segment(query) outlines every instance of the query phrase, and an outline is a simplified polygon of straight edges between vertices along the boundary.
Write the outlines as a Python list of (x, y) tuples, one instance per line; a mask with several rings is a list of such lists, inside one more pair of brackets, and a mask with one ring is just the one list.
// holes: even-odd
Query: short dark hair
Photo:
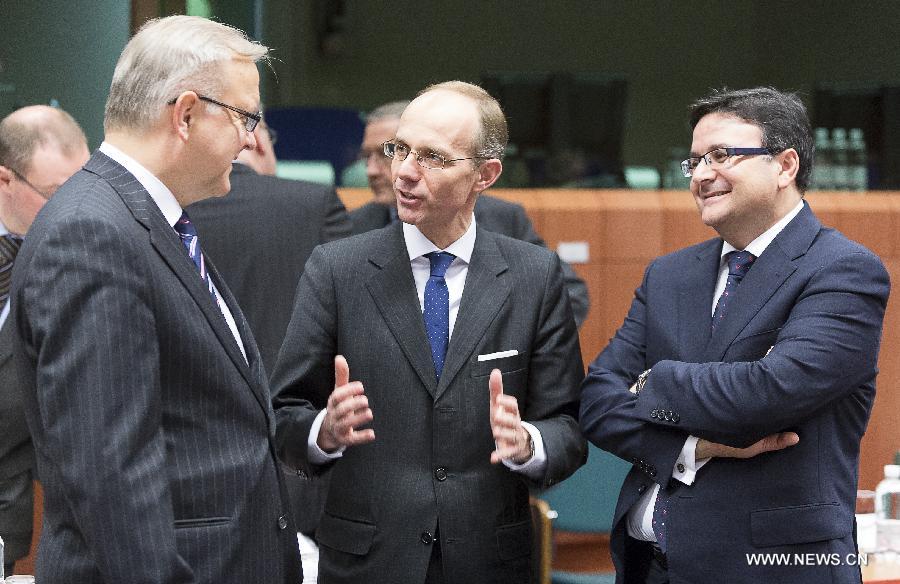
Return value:
[(704, 116), (714, 113), (730, 114), (755, 125), (762, 130), (762, 146), (771, 149), (774, 154), (790, 148), (796, 149), (799, 157), (799, 167), (795, 182), (800, 192), (804, 193), (808, 187), (814, 159), (814, 143), (810, 124), (806, 108), (797, 93), (783, 92), (771, 87), (756, 87), (747, 89), (731, 90), (725, 88), (713, 91), (709, 94), (699, 99), (690, 106), (690, 123), (692, 130)]

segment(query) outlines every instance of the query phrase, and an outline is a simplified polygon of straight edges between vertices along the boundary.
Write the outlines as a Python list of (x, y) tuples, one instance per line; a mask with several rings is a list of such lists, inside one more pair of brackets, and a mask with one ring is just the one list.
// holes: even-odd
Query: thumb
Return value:
[(503, 394), (503, 389), (502, 374), (499, 369), (495, 369), (491, 372), (489, 380), (490, 398), (492, 403), (497, 400), (499, 396)]
[(344, 356), (342, 355), (337, 355), (334, 362), (335, 366), (335, 388), (348, 384), (350, 380), (349, 366)]

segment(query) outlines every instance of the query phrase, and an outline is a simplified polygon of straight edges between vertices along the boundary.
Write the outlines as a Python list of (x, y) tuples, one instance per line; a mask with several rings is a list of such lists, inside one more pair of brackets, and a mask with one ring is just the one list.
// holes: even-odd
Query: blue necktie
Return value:
[(430, 345), (436, 376), (439, 380), (443, 368), (449, 337), (449, 292), (444, 276), (455, 256), (446, 252), (432, 252), (424, 255), (430, 259), (431, 267), (430, 276), (426, 284), (424, 294), (424, 319)]
[(198, 234), (195, 227), (190, 220), (185, 210), (174, 226), (175, 230), (180, 237), (187, 250), (190, 257), (198, 269), (199, 273), (214, 301), (217, 303), (216, 292), (206, 268), (205, 261), (200, 245)]
[(726, 309), (735, 290), (742, 280), (756, 259), (754, 255), (746, 251), (733, 251), (726, 254), (729, 271), (725, 287), (716, 305), (711, 324), (712, 330), (715, 331), (717, 325), (725, 317)]

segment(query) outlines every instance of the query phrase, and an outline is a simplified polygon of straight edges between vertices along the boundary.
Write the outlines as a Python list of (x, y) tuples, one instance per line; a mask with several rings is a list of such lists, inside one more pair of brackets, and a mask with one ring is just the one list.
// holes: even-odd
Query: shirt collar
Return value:
[(180, 219), (183, 210), (171, 191), (156, 177), (147, 169), (133, 158), (111, 144), (104, 141), (100, 146), (99, 150), (130, 172), (147, 191), (170, 225), (174, 227), (175, 223)]
[(410, 261), (434, 251), (446, 251), (452, 254), (469, 265), (473, 253), (476, 235), (476, 222), (473, 215), (469, 228), (461, 237), (445, 249), (441, 250), (432, 242), (414, 225), (403, 223), (402, 227), (405, 241)]
[(0, 221), (0, 237), (4, 236), (10, 233), (3, 223), (4, 222)]
[[(758, 258), (775, 238), (787, 225), (803, 208), (804, 203), (802, 199), (798, 204), (781, 219), (746, 246), (744, 250), (749, 252)], [(725, 240), (722, 248), (720, 262), (724, 260), (725, 255), (730, 252), (739, 250)]]

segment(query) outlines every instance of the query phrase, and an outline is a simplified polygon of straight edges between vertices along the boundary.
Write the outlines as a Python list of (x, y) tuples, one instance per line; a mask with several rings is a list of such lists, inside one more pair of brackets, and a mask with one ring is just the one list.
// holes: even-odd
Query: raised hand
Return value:
[(340, 448), (371, 442), (375, 439), (374, 429), (357, 430), (358, 427), (372, 420), (373, 415), (364, 392), (363, 384), (359, 381), (351, 382), (348, 362), (342, 355), (336, 355), (335, 360), (335, 389), (329, 397), (326, 408), (326, 413), (317, 438), (317, 444), (324, 452), (332, 452)]
[(503, 394), (502, 374), (499, 369), (495, 369), (491, 372), (489, 380), (490, 400), (490, 422), (496, 448), (491, 455), (491, 463), (496, 464), (505, 459), (510, 460), (516, 464), (521, 464), (529, 460), (532, 454), (531, 436), (522, 425), (516, 397)]

